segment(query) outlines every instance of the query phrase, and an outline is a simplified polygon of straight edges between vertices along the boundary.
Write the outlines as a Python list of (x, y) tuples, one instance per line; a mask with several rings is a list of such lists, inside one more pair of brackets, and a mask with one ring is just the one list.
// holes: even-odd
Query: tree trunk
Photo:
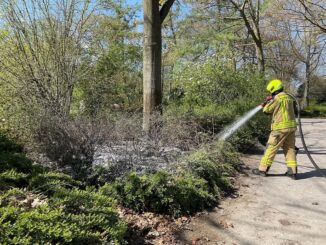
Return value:
[(265, 70), (265, 59), (263, 50), (263, 46), (261, 40), (258, 41), (260, 42), (256, 42), (255, 45), (256, 49), (256, 53), (258, 65), (258, 69), (261, 74), (264, 74)]
[(310, 72), (311, 72), (310, 68), (310, 64), (308, 61), (306, 64), (305, 81), (304, 92), (302, 104), (302, 108), (307, 108), (305, 107), (309, 106), (309, 95), (310, 79)]
[(159, 0), (143, 0), (144, 14), (144, 38), (143, 61), (143, 94), (144, 92), (143, 101), (143, 130), (147, 133), (149, 133), (151, 125), (151, 114), (155, 111), (161, 112), (162, 93), (161, 70), (161, 58), (162, 46), (161, 25), (161, 21), (159, 5)]

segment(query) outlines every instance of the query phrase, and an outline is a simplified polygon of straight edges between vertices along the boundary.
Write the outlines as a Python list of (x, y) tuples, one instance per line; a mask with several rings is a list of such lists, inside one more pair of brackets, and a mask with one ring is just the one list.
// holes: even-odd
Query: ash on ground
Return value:
[(160, 170), (166, 170), (164, 171), (174, 172), (176, 168), (175, 162), (183, 155), (187, 154), (187, 151), (184, 151), (179, 148), (172, 146), (161, 146), (155, 142), (143, 140), (137, 142), (133, 141), (113, 142), (97, 148), (94, 157), (94, 166), (101, 166), (110, 169), (111, 174), (115, 177), (119, 177), (131, 171), (134, 171), (140, 174), (147, 172), (156, 172)]

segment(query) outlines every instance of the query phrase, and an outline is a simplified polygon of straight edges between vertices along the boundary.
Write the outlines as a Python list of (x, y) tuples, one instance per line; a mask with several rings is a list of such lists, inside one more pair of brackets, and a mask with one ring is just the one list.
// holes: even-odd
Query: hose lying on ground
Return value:
[(297, 99), (292, 94), (288, 94), (295, 100), (296, 103), (298, 112), (297, 115), (298, 124), (300, 136), (302, 143), (304, 149), (306, 154), (317, 171), (322, 177), (326, 178), (326, 176), (319, 167), (314, 160), (311, 155), (306, 145), (302, 128), (300, 113), (300, 105)]

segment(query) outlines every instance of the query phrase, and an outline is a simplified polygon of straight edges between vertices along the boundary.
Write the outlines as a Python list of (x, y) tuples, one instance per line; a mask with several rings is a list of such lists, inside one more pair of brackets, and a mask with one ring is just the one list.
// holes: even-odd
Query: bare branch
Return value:
[(89, 18), (93, 13), (89, 1), (63, 0), (19, 0), (15, 2), (7, 0), (3, 2), (2, 8), (7, 8), (3, 17), (6, 22), (8, 29), (8, 35), (1, 43), (4, 51), (0, 53), (0, 57), (2, 68), (4, 74), (0, 76), (10, 75), (15, 83), (20, 84), (24, 84), (24, 88), (30, 92), (25, 94), (21, 93), (24, 97), (34, 96), (40, 104), (46, 107), (55, 108), (55, 110), (69, 113), (73, 87), (79, 76), (77, 70), (80, 62), (83, 40), (87, 31)]

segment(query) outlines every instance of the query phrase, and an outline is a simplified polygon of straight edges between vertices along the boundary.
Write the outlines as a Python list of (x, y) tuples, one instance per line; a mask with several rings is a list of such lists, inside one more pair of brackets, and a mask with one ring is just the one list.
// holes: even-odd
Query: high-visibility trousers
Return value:
[(297, 166), (295, 146), (295, 134), (296, 128), (287, 128), (289, 129), (284, 129), (272, 131), (269, 137), (267, 144), (268, 144), (263, 157), (260, 162), (259, 171), (267, 171), (272, 164), (275, 157), (280, 147), (282, 147), (284, 152), (287, 167), (292, 169), (292, 173), (297, 173)]

